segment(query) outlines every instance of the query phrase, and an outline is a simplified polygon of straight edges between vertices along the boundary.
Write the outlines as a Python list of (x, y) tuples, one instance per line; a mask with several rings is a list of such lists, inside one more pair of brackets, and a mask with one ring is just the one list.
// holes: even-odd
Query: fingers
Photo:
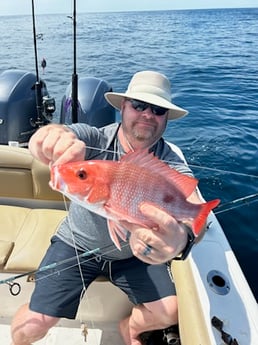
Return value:
[(61, 140), (61, 138), (57, 141), (52, 153), (52, 157), (51, 161), (56, 165), (59, 164), (63, 164), (69, 162), (83, 160), (85, 159), (85, 155), (86, 149), (85, 143), (79, 140), (70, 133), (65, 133), (62, 138)]
[(172, 230), (173, 228), (175, 232), (175, 230), (180, 228), (180, 227), (176, 219), (170, 215), (166, 212), (151, 204), (147, 203), (143, 203), (140, 207), (141, 213), (145, 216), (155, 224), (157, 224), (157, 227), (153, 227), (152, 230), (156, 230), (160, 232), (167, 232)]
[[(122, 224), (131, 232), (130, 241), (130, 246), (134, 255), (146, 263), (157, 264), (171, 260), (182, 252), (187, 242), (187, 233), (185, 229), (177, 220), (167, 213), (157, 207), (150, 204), (145, 203), (141, 205), (141, 210), (144, 215), (156, 225), (151, 228), (146, 228), (136, 224)], [(150, 246), (151, 250), (148, 249)]]
[(41, 128), (31, 137), (29, 144), (29, 148), (33, 156), (38, 159), (42, 162), (46, 164), (61, 164), (66, 163), (72, 161), (84, 160), (85, 156), (86, 148), (85, 143), (78, 139), (74, 133), (64, 126), (58, 125), (49, 125)]
[(175, 243), (169, 239), (168, 239), (158, 232), (152, 231), (149, 229), (142, 228), (138, 228), (138, 229), (132, 232), (129, 241), (133, 254), (141, 260), (148, 263), (155, 264), (159, 264), (170, 260), (177, 255), (177, 251), (176, 242)]

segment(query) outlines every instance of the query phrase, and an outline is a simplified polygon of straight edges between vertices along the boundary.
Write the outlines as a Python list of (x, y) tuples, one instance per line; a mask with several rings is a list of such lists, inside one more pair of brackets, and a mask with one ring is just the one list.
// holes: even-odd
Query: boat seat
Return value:
[(37, 268), (50, 243), (50, 238), (55, 232), (59, 224), (66, 215), (68, 213), (63, 210), (41, 209), (32, 209), (18, 206), (0, 205), (0, 219), (1, 224), (0, 233), (0, 267), (2, 271), (19, 273), (34, 270)]
[(29, 150), (25, 148), (15, 147), (4, 145), (0, 145), (0, 204), (23, 206), (34, 208), (40, 207), (45, 208), (65, 209), (63, 196), (59, 193), (51, 189), (48, 184), (50, 178), (48, 167), (32, 157)]
[(33, 270), (37, 268), (49, 244), (51, 236), (54, 234), (60, 222), (66, 215), (65, 207), (70, 207), (64, 204), (63, 196), (59, 193), (52, 190), (48, 184), (50, 177), (48, 167), (37, 160), (32, 156), (27, 148), (14, 147), (5, 145), (0, 145), (0, 247), (0, 270), (7, 272), (23, 272)]

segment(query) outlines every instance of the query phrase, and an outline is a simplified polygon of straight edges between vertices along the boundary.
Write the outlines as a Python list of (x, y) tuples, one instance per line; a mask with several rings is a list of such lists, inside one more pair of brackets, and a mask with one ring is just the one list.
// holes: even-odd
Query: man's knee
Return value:
[(168, 325), (175, 324), (178, 322), (178, 312), (177, 297), (175, 296), (169, 296), (154, 302), (152, 302), (145, 304), (146, 308), (152, 313), (153, 317), (158, 319), (161, 324), (164, 324), (164, 326)]
[(18, 344), (25, 340), (24, 344), (33, 342), (42, 338), (47, 334), (48, 330), (52, 327), (58, 322), (59, 318), (49, 316), (35, 312), (31, 311), (27, 305), (23, 305), (18, 311), (15, 316), (13, 320), (11, 329), (13, 341)]
[(162, 300), (162, 307), (161, 315), (163, 315), (164, 321), (165, 323), (174, 324), (178, 322), (178, 310), (177, 297), (175, 296), (171, 296)]

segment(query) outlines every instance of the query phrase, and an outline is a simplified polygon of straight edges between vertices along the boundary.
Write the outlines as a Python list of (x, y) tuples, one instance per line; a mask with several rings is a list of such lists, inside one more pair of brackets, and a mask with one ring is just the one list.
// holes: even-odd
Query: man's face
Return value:
[(161, 137), (164, 132), (166, 127), (167, 121), (168, 111), (163, 115), (157, 115), (153, 114), (151, 107), (148, 107), (144, 110), (140, 111), (134, 108), (130, 100), (125, 99), (122, 103), (121, 111), (122, 117), (122, 127), (125, 134), (127, 138), (134, 142), (136, 141), (140, 144), (141, 143), (143, 148), (151, 146)]

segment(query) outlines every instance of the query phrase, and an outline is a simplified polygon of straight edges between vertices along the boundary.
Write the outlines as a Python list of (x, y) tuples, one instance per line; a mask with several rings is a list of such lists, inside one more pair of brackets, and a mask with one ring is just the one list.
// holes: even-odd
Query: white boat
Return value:
[[(16, 70), (9, 70), (0, 75), (0, 226), (0, 333), (1, 345), (10, 345), (10, 322), (19, 306), (29, 301), (34, 285), (34, 274), (49, 244), (49, 240), (61, 221), (67, 215), (66, 204), (60, 194), (51, 190), (48, 186), (49, 176), (48, 168), (34, 159), (25, 147), (30, 137), (38, 127), (51, 121), (54, 105), (53, 99), (49, 96), (45, 84), (32, 73)], [(215, 215), (211, 213), (208, 219), (209, 227), (202, 241), (193, 247), (186, 261), (172, 261), (171, 268), (176, 286), (179, 304), (179, 322), (181, 345), (258, 345), (258, 310), (256, 301), (232, 250)], [(48, 335), (36, 343), (42, 345), (77, 345), (85, 343), (85, 334), (88, 329), (86, 343), (90, 345), (123, 345), (117, 326), (118, 321), (130, 313), (132, 307), (126, 295), (100, 276), (90, 287), (84, 297), (75, 321), (61, 320), (58, 325), (49, 331)], [(115, 113), (108, 104), (99, 102), (94, 103), (95, 91), (103, 98), (103, 93), (110, 90), (110, 86), (104, 81), (96, 78), (79, 78), (78, 98), (80, 102), (79, 120), (99, 127), (115, 120)], [(69, 86), (62, 103), (61, 122), (71, 122), (73, 117), (71, 102), (72, 87)], [(39, 90), (43, 102), (37, 104), (35, 95)], [(106, 116), (98, 116), (97, 104), (102, 104), (101, 113), (105, 112)], [(87, 99), (92, 101), (86, 105), (80, 97), (81, 93)]]
[[(67, 212), (61, 195), (48, 188), (49, 173), (48, 168), (34, 159), (26, 148), (0, 145), (0, 225), (0, 297), (1, 301), (0, 320), (1, 345), (10, 345), (10, 321), (18, 307), (29, 300), (34, 284), (34, 272), (48, 246), (50, 238)], [(180, 333), (182, 345), (212, 345), (223, 344), (256, 345), (258, 341), (258, 310), (256, 301), (224, 234), (215, 216), (211, 213), (208, 220), (209, 228), (201, 242), (194, 246), (188, 258), (184, 261), (172, 261), (172, 272), (176, 285), (179, 302)], [(61, 320), (39, 344), (53, 345), (84, 344), (84, 338), (82, 334), (81, 323), (88, 326), (87, 344), (118, 345), (122, 343), (117, 327), (118, 321), (129, 314), (132, 306), (125, 295), (106, 280), (100, 277), (90, 287), (81, 304), (75, 321)], [(14, 278), (24, 273), (24, 277)]]

